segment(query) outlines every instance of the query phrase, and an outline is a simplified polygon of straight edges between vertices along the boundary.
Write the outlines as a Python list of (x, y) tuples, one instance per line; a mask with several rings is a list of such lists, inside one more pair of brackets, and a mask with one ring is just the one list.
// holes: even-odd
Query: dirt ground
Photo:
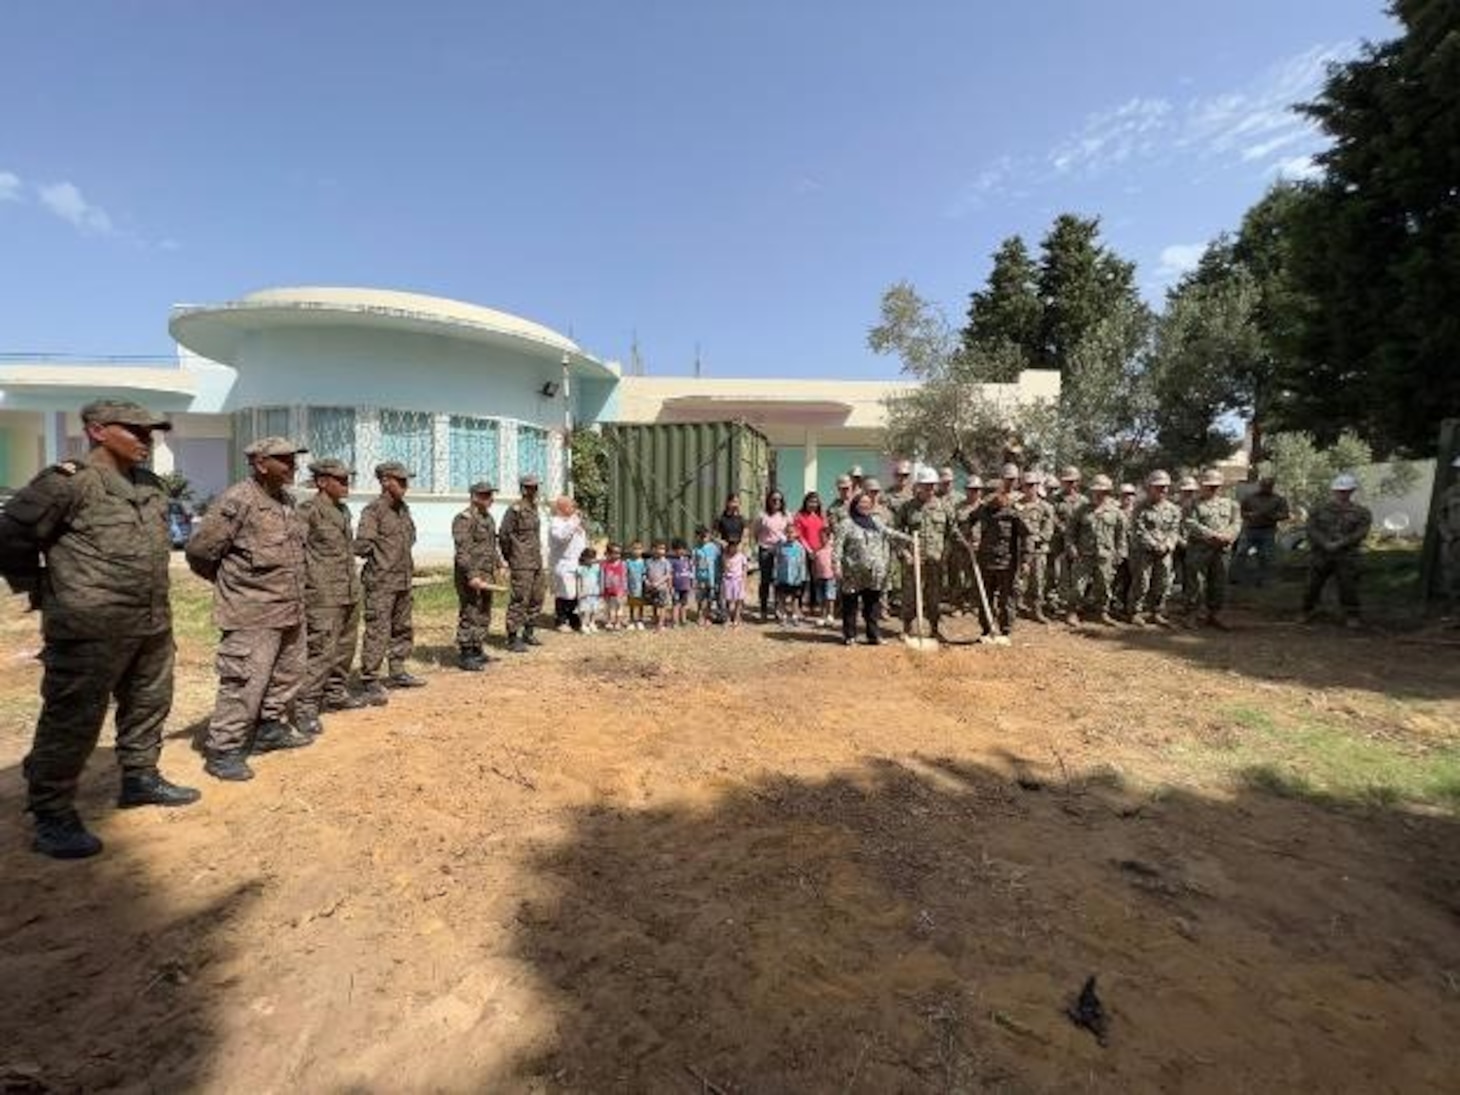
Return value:
[[(9, 603), (0, 633), (0, 1091), (625, 1092), (1456, 1091), (1460, 1055), (1460, 830), (1452, 810), (1430, 803), (1313, 793), (1238, 778), (1221, 761), (1266, 733), (1253, 710), (1283, 726), (1316, 712), (1357, 739), (1413, 756), (1453, 740), (1460, 719), (1456, 649), (1239, 617), (1232, 634), (1023, 629), (1012, 648), (843, 648), (821, 631), (548, 636), (545, 648), (471, 676), (449, 668), (449, 622), (439, 613), (421, 628), (424, 689), (396, 696), (389, 708), (334, 715), (312, 749), (258, 758), (253, 783), (227, 786), (204, 778), (189, 743), (210, 691), (207, 644), (184, 638), (178, 705), (163, 768), (202, 787), (205, 800), (187, 811), (115, 811), (111, 750), (92, 759), (81, 806), (109, 847), (99, 860), (58, 864), (30, 854), (19, 771), (36, 705), (35, 626)], [(1064, 1013), (1090, 974), (1110, 1020), (1105, 1045)]]

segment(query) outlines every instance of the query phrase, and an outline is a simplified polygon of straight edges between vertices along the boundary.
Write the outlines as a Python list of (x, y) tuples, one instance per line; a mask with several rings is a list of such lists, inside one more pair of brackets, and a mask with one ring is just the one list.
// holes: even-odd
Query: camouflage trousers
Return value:
[(1016, 617), (1017, 589), (1017, 570), (1013, 567), (993, 567), (980, 563), (992, 619), (980, 610), (983, 629), (988, 634), (1011, 634)]
[(1101, 557), (1081, 556), (1067, 572), (1070, 577), (1071, 591), (1065, 602), (1067, 609), (1072, 610), (1080, 604), (1086, 613), (1096, 615), (1109, 613), (1115, 602), (1115, 586), (1117, 562), (1113, 557)]
[(208, 755), (247, 749), (260, 721), (285, 720), (302, 684), (307, 664), (305, 626), (297, 625), (285, 628), (255, 628), (224, 631), (215, 657), (219, 683), (214, 710), (207, 729), (204, 750)]
[(510, 634), (514, 634), (533, 624), (542, 609), (545, 587), (544, 575), (541, 568), (513, 568), (510, 573), (510, 586), (509, 603), (506, 615), (505, 630)]
[(1079, 560), (1071, 557), (1068, 551), (1052, 547), (1048, 557), (1047, 598), (1052, 607), (1061, 606), (1069, 610), (1076, 608), (1080, 602), (1077, 589), (1078, 580)]
[(1335, 555), (1315, 553), (1310, 558), (1309, 580), (1303, 601), (1303, 612), (1312, 612), (1318, 605), (1324, 588), (1331, 577), (1337, 580), (1340, 604), (1348, 615), (1355, 616), (1359, 609), (1359, 588), (1360, 562), (1357, 553), (1349, 552)]
[(455, 577), (455, 587), (458, 600), (458, 618), (455, 640), (458, 650), (474, 650), (482, 647), (487, 639), (493, 604), (493, 592), (473, 589), (467, 585), (465, 576), (459, 573)]
[(973, 570), (972, 556), (966, 548), (956, 541), (950, 546), (945, 575), (945, 599), (954, 610), (965, 611), (974, 611), (979, 603)]
[(162, 731), (172, 704), (175, 641), (170, 630), (147, 636), (114, 636), (103, 639), (47, 640), (41, 655), (44, 673), (41, 685), (42, 706), (30, 752), (22, 764), (28, 787), (28, 808), (37, 815), (55, 813), (71, 808), (85, 763), (95, 748), (112, 698), (116, 699), (116, 757), (123, 772), (142, 772), (155, 768), (161, 751)]
[(346, 683), (357, 645), (360, 613), (358, 604), (353, 603), (311, 607), (306, 610), (306, 635), (307, 661), (304, 679), (297, 700), (297, 708), (317, 713), (325, 700), (345, 697)]
[(387, 663), (389, 673), (403, 672), (413, 648), (413, 595), (410, 589), (371, 589), (367, 586), (364, 597), (364, 634), (361, 646), (360, 677), (362, 682), (374, 682), (381, 674), (382, 663)]
[(1046, 551), (1030, 551), (1025, 557), (1019, 571), (1016, 599), (1018, 604), (1033, 612), (1042, 612), (1044, 605), (1048, 556)]
[(1127, 604), (1128, 613), (1133, 618), (1145, 614), (1160, 615), (1164, 613), (1170, 590), (1172, 574), (1172, 559), (1170, 553), (1159, 555), (1143, 551), (1133, 553), (1130, 558), (1131, 582)]
[[(920, 565), (924, 617), (930, 629), (936, 632), (940, 619), (944, 579), (943, 564), (940, 560), (923, 560)], [(913, 565), (910, 561), (905, 564), (905, 586), (900, 606), (900, 614), (905, 633), (909, 633), (917, 613), (917, 602)]]
[(1186, 571), (1183, 583), (1183, 598), (1188, 612), (1195, 612), (1204, 606), (1209, 613), (1216, 613), (1224, 607), (1229, 575), (1229, 565), (1230, 557), (1227, 551), (1213, 547), (1192, 544), (1186, 550)]

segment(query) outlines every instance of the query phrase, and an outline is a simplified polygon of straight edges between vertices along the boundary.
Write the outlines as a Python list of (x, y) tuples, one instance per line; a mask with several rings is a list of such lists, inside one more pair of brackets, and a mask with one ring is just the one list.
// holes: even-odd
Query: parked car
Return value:
[(173, 549), (180, 549), (184, 547), (192, 531), (194, 516), (188, 505), (182, 501), (173, 500), (168, 503), (167, 517), (170, 541)]

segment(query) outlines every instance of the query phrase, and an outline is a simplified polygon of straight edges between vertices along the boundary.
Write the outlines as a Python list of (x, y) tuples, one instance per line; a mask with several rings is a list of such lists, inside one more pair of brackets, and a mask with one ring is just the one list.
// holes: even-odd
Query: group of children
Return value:
[[(718, 542), (705, 526), (696, 528), (697, 545), (692, 549), (680, 538), (653, 541), (647, 553), (641, 541), (632, 541), (625, 552), (618, 543), (608, 542), (602, 560), (591, 546), (582, 552), (577, 570), (577, 599), (570, 616), (573, 622), (559, 625), (559, 630), (604, 631), (663, 629), (688, 625), (691, 602), (699, 627), (718, 623), (737, 629), (742, 623), (749, 571), (754, 568), (741, 543), (734, 541)], [(835, 592), (830, 545), (809, 552), (792, 529), (775, 554), (777, 619), (794, 626), (803, 621), (802, 607), (829, 627), (835, 620)]]

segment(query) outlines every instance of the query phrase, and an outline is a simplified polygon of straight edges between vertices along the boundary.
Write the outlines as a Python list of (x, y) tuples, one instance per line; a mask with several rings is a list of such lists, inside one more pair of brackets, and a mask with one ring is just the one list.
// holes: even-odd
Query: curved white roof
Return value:
[(577, 374), (615, 376), (614, 371), (583, 351), (575, 342), (545, 326), (505, 312), (455, 300), (401, 291), (363, 288), (310, 286), (267, 289), (249, 294), (239, 300), (217, 305), (180, 305), (175, 308), (168, 330), (179, 343), (208, 358), (234, 366), (244, 334), (262, 329), (313, 324), (337, 325), (344, 319), (354, 325), (384, 327), (400, 331), (445, 335), (503, 345), (534, 356), (569, 356)]

